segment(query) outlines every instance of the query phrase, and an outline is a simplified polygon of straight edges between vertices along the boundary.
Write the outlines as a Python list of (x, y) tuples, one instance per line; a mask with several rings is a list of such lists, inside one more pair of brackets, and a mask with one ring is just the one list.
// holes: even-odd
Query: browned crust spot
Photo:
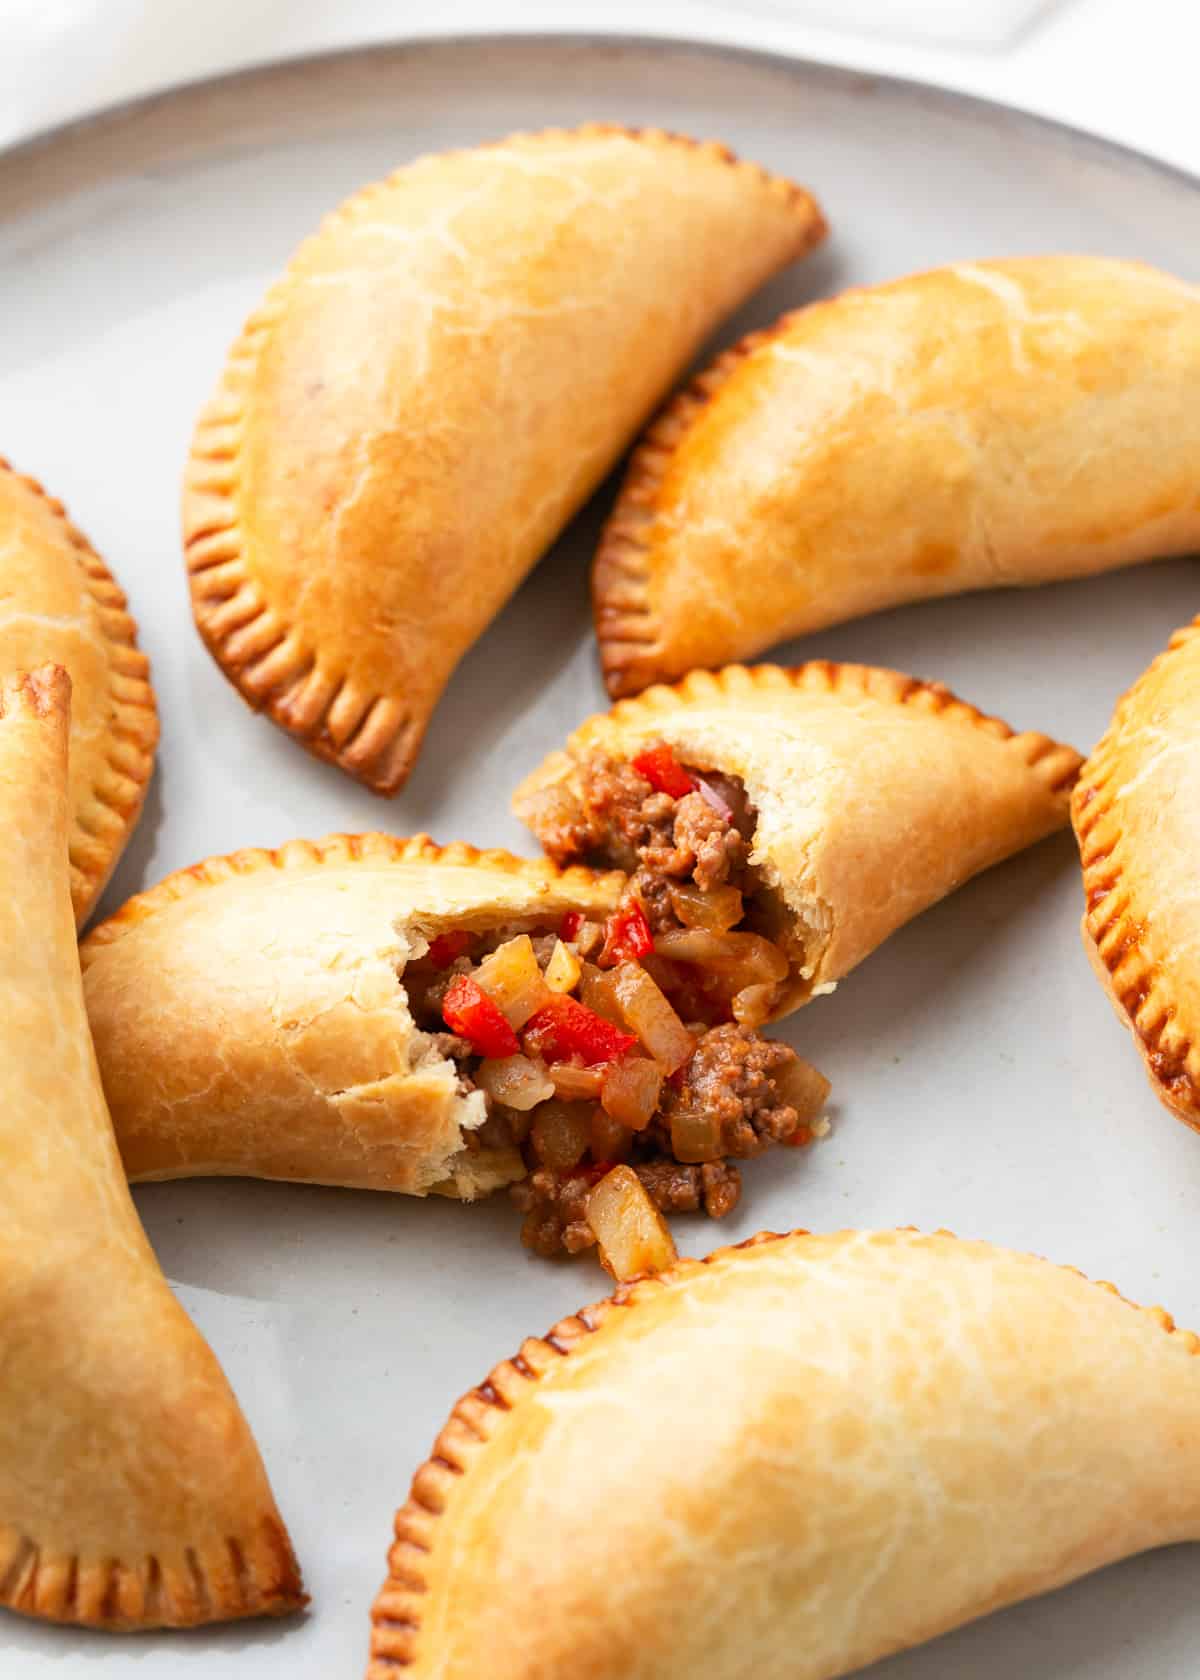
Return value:
[[(419, 158), (355, 193), (328, 215), (301, 248), (232, 347), (217, 391), (198, 419), (184, 478), (184, 546), (195, 621), (208, 650), (246, 702), (296, 738), (312, 755), (337, 765), (375, 791), (388, 797), (402, 787), (415, 761), (427, 722), (399, 696), (371, 692), (358, 686), (348, 674), (324, 664), (316, 641), (270, 604), (252, 575), (244, 552), (237, 507), (244, 394), (252, 383), (261, 349), (280, 319), (293, 266), (313, 244), (357, 217), (408, 171), (432, 158)], [(744, 175), (773, 198), (796, 209), (798, 257), (821, 241), (827, 228), (820, 208), (804, 187), (738, 157), (727, 146), (655, 129), (594, 122), (575, 129), (556, 128), (513, 134), (489, 146), (438, 154), (448, 158), (523, 142), (622, 137), (657, 146), (686, 147)]]
[[(527, 1338), (515, 1357), (502, 1363), (455, 1405), (427, 1460), (415, 1473), (408, 1501), (395, 1515), (394, 1540), (388, 1555), (388, 1577), (373, 1603), (370, 1657), (366, 1680), (393, 1680), (397, 1671), (416, 1664), (424, 1598), (429, 1590), (428, 1560), (437, 1538), (437, 1520), (449, 1506), (457, 1482), (469, 1471), (472, 1461), (493, 1434), (502, 1417), (526, 1398), (543, 1376), (622, 1309), (633, 1309), (666, 1289), (681, 1286), (711, 1265), (728, 1263), (744, 1251), (772, 1243), (805, 1239), (813, 1233), (800, 1229), (785, 1233), (761, 1232), (740, 1243), (717, 1249), (701, 1260), (684, 1259), (657, 1276), (642, 1277), (620, 1286), (612, 1296), (560, 1321), (542, 1338)], [(1177, 1328), (1169, 1313), (1128, 1301), (1110, 1282), (1092, 1284), (1153, 1320), (1165, 1333), (1180, 1338), (1188, 1353), (1200, 1354), (1200, 1336)], [(952, 1232), (937, 1230), (928, 1240), (957, 1241)], [(1076, 1267), (1057, 1268), (1090, 1282)], [(901, 1233), (920, 1235), (914, 1227), (904, 1227)]]
[(1200, 1049), (1187, 1026), (1178, 1016), (1168, 974), (1154, 964), (1144, 946), (1145, 921), (1152, 908), (1139, 903), (1126, 872), (1126, 844), (1118, 791), (1128, 772), (1122, 763), (1123, 730), (1141, 685), (1200, 635), (1200, 617), (1174, 633), (1167, 647), (1118, 702), (1108, 729), (1083, 767), (1072, 801), (1071, 815), (1080, 851), (1085, 901), (1082, 929), (1084, 942), (1105, 983), (1113, 1003), (1131, 1031), (1157, 1095), (1167, 1108), (1193, 1129), (1200, 1130)]
[(147, 658), (137, 645), (137, 625), (128, 610), (125, 593), (82, 532), (70, 520), (63, 503), (49, 494), (36, 479), (17, 472), (6, 458), (0, 455), (0, 472), (9, 474), (46, 504), (75, 553), (86, 588), (96, 606), (99, 624), (108, 651), (109, 699), (106, 751), (84, 804), (73, 812), (69, 837), (71, 892), (77, 925), (82, 925), (108, 879), (140, 815), (153, 769), (160, 728)]
[(577, 865), (561, 871), (547, 859), (527, 860), (500, 848), (480, 849), (462, 841), (440, 846), (426, 833), (403, 839), (375, 831), (361, 834), (334, 834), (317, 841), (298, 839), (276, 849), (249, 848), (204, 860), (169, 875), (155, 886), (129, 900), (113, 916), (93, 930), (80, 947), (81, 966), (85, 972), (98, 952), (180, 899), (238, 876), (250, 876), (266, 871), (310, 870), (324, 866), (381, 865), (416, 863), (475, 868), (520, 878), (533, 884), (552, 884), (570, 891), (574, 885), (590, 889), (606, 875)]
[(632, 697), (620, 700), (607, 712), (585, 722), (570, 738), (567, 751), (587, 750), (593, 743), (603, 744), (605, 725), (639, 724), (665, 714), (766, 690), (869, 697), (884, 703), (907, 706), (976, 729), (1012, 746), (1051, 794), (1065, 796), (1074, 785), (1084, 759), (1076, 750), (1037, 731), (1016, 732), (1005, 721), (987, 714), (955, 695), (948, 687), (884, 668), (816, 659), (794, 667), (729, 665), (715, 671), (695, 670), (673, 685), (657, 684)]
[(308, 1601), (288, 1535), (276, 1517), (264, 1516), (253, 1535), (212, 1542), (201, 1551), (189, 1547), (169, 1559), (149, 1554), (131, 1563), (97, 1554), (84, 1557), (43, 1547), (11, 1526), (0, 1524), (0, 1605), (11, 1611), (43, 1620), (109, 1631), (140, 1631), (262, 1616), (281, 1616), (301, 1609)]

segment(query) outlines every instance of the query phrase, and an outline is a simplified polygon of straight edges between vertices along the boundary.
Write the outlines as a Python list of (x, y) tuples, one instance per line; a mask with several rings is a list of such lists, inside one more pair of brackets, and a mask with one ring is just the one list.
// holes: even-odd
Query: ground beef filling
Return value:
[(582, 1252), (596, 1242), (587, 1214), (592, 1188), (617, 1164), (630, 1166), (650, 1200), (663, 1213), (700, 1212), (720, 1219), (737, 1204), (742, 1186), (736, 1162), (778, 1145), (811, 1141), (813, 1081), (824, 1083), (785, 1046), (762, 1039), (758, 1033), (788, 972), (787, 958), (767, 938), (744, 927), (745, 896), (754, 890), (749, 852), (755, 817), (738, 782), (680, 766), (664, 743), (655, 743), (631, 763), (593, 755), (541, 834), (559, 862), (587, 860), (623, 868), (631, 880), (620, 905), (603, 923), (570, 912), (556, 931), (500, 929), (485, 935), (445, 934), (403, 976), (414, 1016), (438, 1052), (457, 1063), (461, 1090), (482, 1089), (487, 1103), (487, 1121), (467, 1137), (468, 1149), (519, 1147), (529, 1173), (510, 1193), (523, 1218), (522, 1241), (539, 1255)]

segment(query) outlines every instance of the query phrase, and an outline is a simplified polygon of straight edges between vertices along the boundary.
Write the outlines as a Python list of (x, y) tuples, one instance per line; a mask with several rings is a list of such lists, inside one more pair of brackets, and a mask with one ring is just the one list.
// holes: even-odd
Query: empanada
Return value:
[(1146, 266), (1097, 258), (1053, 256), (958, 265), (841, 296), (795, 312), (724, 355), (662, 414), (639, 447), (598, 553), (593, 577), (597, 630), (609, 692), (619, 695), (884, 607), (972, 589), (1060, 580), (1200, 547), (1200, 413), (1193, 397), (1200, 374), (1200, 291)]
[(1200, 1537), (1200, 1339), (1073, 1271), (980, 1243), (902, 1231), (760, 1237), (628, 1288), (531, 1340), (457, 1404), (397, 1519), (387, 1581), (374, 1603), (370, 1680), (549, 1680), (826, 1680), (1147, 1548)]
[(527, 1246), (544, 1255), (593, 1247), (615, 1253), (588, 1209), (592, 1191), (617, 1163), (626, 1164), (623, 1224), (642, 1216), (657, 1233), (656, 1266), (674, 1257), (659, 1212), (700, 1210), (721, 1218), (739, 1199), (738, 1160), (812, 1140), (828, 1084), (785, 1046), (762, 1041), (754, 1029), (788, 961), (761, 935), (737, 935), (731, 961), (693, 964), (686, 987), (656, 972), (643, 912), (620, 902), (626, 879), (417, 839), (364, 835), (210, 860), (133, 900), (84, 943), (85, 990), (100, 1067), (126, 1169), (134, 1179), (236, 1174), (470, 1198), (512, 1183)]
[(146, 657), (137, 648), (135, 625), (121, 589), (81, 532), (70, 523), (62, 505), (0, 458), (0, 671), (36, 668), (49, 659), (69, 670), (73, 687), (69, 775), (71, 892), (77, 923), (82, 924), (106, 883), (137, 820), (153, 768), (159, 726)]
[(497, 144), (420, 159), (347, 200), (300, 249), (233, 349), (217, 394), (200, 417), (185, 481), (184, 525), (195, 618), (209, 649), (245, 699), (305, 744), (381, 793), (395, 792), (409, 772), (432, 710), (454, 666), (608, 470), (716, 324), (773, 273), (817, 243), (825, 230), (819, 209), (802, 189), (735, 158), (725, 148), (655, 131), (596, 126), (515, 136)]
[(1072, 815), (1081, 853), (1086, 904), (1083, 926), (1084, 945), (1117, 1013), (1131, 1029), (1157, 1096), (1179, 1118), (1200, 1131), (1200, 888), (1195, 871), (1195, 849), (1200, 830), (1200, 622), (1176, 632), (1169, 645), (1118, 704), (1108, 730), (1084, 766), (1073, 799)]
[(172, 1295), (150, 1249), (126, 1188), (88, 1034), (69, 891), (67, 765), (70, 680), (60, 667), (46, 667), (36, 675), (0, 680), (0, 957), (5, 981), (0, 1035), (0, 1605), (31, 1615), (113, 1629), (176, 1626), (294, 1610), (304, 1602), (297, 1565), (248, 1426), (212, 1353)]
[[(697, 941), (676, 938), (674, 928), (710, 925), (703, 904), (732, 884), (744, 893), (744, 927), (765, 933), (790, 957), (791, 973), (768, 1001), (771, 1019), (828, 989), (898, 927), (974, 874), (1064, 825), (1080, 755), (1038, 733), (1018, 733), (956, 698), (945, 688), (883, 669), (812, 661), (795, 669), (768, 666), (693, 673), (675, 687), (657, 686), (585, 722), (517, 791), (513, 807), (557, 861), (610, 862), (638, 872), (633, 882), (655, 925), (657, 951), (686, 961)], [(699, 908), (679, 888), (700, 888)]]

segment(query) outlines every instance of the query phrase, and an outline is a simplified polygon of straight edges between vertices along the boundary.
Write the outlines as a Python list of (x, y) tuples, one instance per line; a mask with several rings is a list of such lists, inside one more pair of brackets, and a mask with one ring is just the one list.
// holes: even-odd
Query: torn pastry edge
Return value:
[[(544, 1337), (525, 1339), (516, 1355), (496, 1366), (483, 1381), (458, 1400), (435, 1441), (430, 1455), (415, 1472), (407, 1502), (396, 1511), (387, 1578), (372, 1603), (370, 1658), (365, 1680), (395, 1680), (396, 1671), (413, 1667), (425, 1654), (420, 1649), (423, 1601), (430, 1590), (430, 1558), (438, 1536), (438, 1519), (451, 1509), (455, 1491), (498, 1428), (504, 1416), (532, 1394), (543, 1377), (624, 1310), (633, 1310), (668, 1290), (682, 1287), (709, 1268), (737, 1263), (745, 1253), (769, 1244), (863, 1236), (853, 1228), (824, 1234), (798, 1229), (786, 1233), (763, 1231), (737, 1244), (720, 1248), (701, 1259), (684, 1258), (664, 1272), (621, 1285), (611, 1296), (559, 1321)], [(1169, 1312), (1130, 1301), (1112, 1283), (1090, 1279), (1076, 1267), (1042, 1261), (1109, 1294), (1158, 1325), (1166, 1335), (1179, 1338), (1190, 1355), (1200, 1355), (1200, 1335), (1178, 1328)], [(914, 1238), (925, 1244), (958, 1243), (959, 1239), (946, 1229), (924, 1234), (914, 1226), (867, 1233), (873, 1237)]]
[(81, 808), (71, 810), (69, 841), (71, 892), (77, 927), (83, 926), (112, 873), (136, 825), (153, 771), (159, 734), (159, 723), (148, 658), (138, 647), (136, 622), (129, 612), (127, 598), (110, 570), (80, 529), (72, 523), (63, 502), (49, 494), (37, 479), (18, 471), (6, 457), (0, 455), (0, 474), (7, 474), (46, 506), (77, 562), (85, 588), (96, 608), (99, 634), (107, 656), (109, 714), (97, 770)]
[[(283, 318), (294, 274), (316, 244), (338, 233), (415, 167), (522, 143), (622, 137), (653, 147), (688, 149), (740, 174), (753, 188), (797, 212), (797, 241), (790, 260), (796, 261), (823, 240), (828, 228), (818, 202), (803, 186), (738, 156), (719, 141), (703, 141), (657, 129), (592, 122), (579, 127), (518, 132), (485, 146), (421, 156), (355, 193), (333, 210), (301, 245), (231, 347), (216, 390), (198, 417), (185, 469), (182, 512), (185, 555), (194, 619), (204, 643), (226, 677), (254, 710), (261, 711), (318, 758), (338, 766), (376, 792), (389, 797), (404, 784), (417, 756), (430, 717), (396, 696), (362, 689), (345, 674), (323, 668), (318, 645), (270, 603), (252, 573), (243, 542), (238, 506), (240, 454), (246, 420), (245, 397), (253, 383), (263, 347)], [(336, 707), (337, 731), (329, 724)]]
[[(728, 665), (715, 671), (697, 669), (673, 685), (657, 684), (584, 721), (569, 737), (565, 748), (552, 753), (518, 785), (511, 802), (513, 813), (537, 835), (531, 818), (539, 793), (572, 778), (580, 758), (588, 751), (612, 745), (612, 737), (624, 727), (652, 727), (655, 720), (697, 706), (735, 703), (748, 695), (767, 692), (868, 697), (886, 703), (907, 706), (978, 729), (1016, 751), (1050, 798), (1063, 799), (1062, 821), (1067, 821), (1066, 799), (1083, 762), (1081, 753), (1037, 731), (1017, 732), (999, 718), (984, 713), (946, 687), (885, 668), (815, 659), (797, 667)], [(802, 881), (790, 889), (771, 858), (754, 849), (750, 858), (769, 892), (779, 897), (801, 930), (815, 937), (812, 949), (797, 937), (797, 929), (788, 929), (779, 940), (795, 962), (795, 972), (770, 1019), (777, 1020), (836, 985), (821, 972), (832, 934), (831, 912)]]
[[(515, 878), (535, 886), (552, 886), (569, 896), (576, 884), (590, 898), (608, 882), (615, 889), (626, 880), (619, 871), (596, 871), (577, 866), (560, 871), (549, 859), (524, 859), (501, 848), (481, 849), (462, 841), (441, 846), (425, 833), (403, 839), (378, 832), (330, 835), (318, 841), (294, 840), (277, 849), (251, 848), (209, 858), (174, 873), (128, 902), (91, 932), (80, 946), (81, 968), (85, 976), (97, 955), (176, 902), (235, 878), (270, 872), (311, 872), (325, 866), (381, 866), (414, 863), (473, 868)], [(439, 1194), (470, 1201), (525, 1177), (525, 1166), (515, 1175), (511, 1158), (505, 1151), (468, 1151), (463, 1134), (478, 1129), (485, 1119), (482, 1092), (452, 1095), (452, 1112), (458, 1124), (458, 1141), (439, 1163), (431, 1163), (417, 1194)], [(414, 909), (395, 930), (406, 950), (392, 1006), (398, 1010), (412, 1034), (409, 1073), (444, 1070), (447, 1084), (458, 1079), (452, 1060), (427, 1052), (428, 1036), (412, 1022), (402, 969), (425, 953), (428, 931), (449, 923), (446, 917)], [(490, 915), (496, 925), (538, 919), (538, 911), (489, 910), (486, 905), (469, 917), (485, 929)], [(354, 1088), (359, 1091), (369, 1087), (369, 1080)]]
[(1125, 869), (1125, 836), (1119, 811), (1120, 785), (1129, 772), (1123, 761), (1123, 730), (1145, 684), (1183, 649), (1200, 637), (1199, 617), (1173, 634), (1168, 644), (1119, 700), (1107, 729), (1083, 767), (1071, 801), (1071, 815), (1080, 853), (1085, 907), (1080, 929), (1085, 949), (1119, 1020), (1130, 1030), (1155, 1094), (1167, 1109), (1194, 1130), (1200, 1130), (1200, 1046), (1178, 1018), (1169, 976), (1151, 960), (1142, 942), (1143, 929), (1154, 907), (1140, 904)]

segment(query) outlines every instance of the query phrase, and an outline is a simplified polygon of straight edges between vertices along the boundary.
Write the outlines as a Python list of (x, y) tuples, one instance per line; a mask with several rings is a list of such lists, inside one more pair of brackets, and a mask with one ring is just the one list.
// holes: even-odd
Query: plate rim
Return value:
[(469, 48), (504, 52), (558, 48), (600, 52), (633, 49), (664, 56), (670, 53), (723, 62), (731, 60), (851, 92), (882, 91), (897, 99), (934, 105), (994, 124), (1014, 124), (1032, 135), (1075, 150), (1098, 153), (1112, 162), (1145, 170), (1189, 190), (1200, 193), (1200, 175), (1152, 153), (1079, 126), (1012, 103), (926, 79), (856, 67), (772, 48), (653, 33), (585, 30), (449, 32), (425, 36), (400, 34), (373, 41), (259, 60), (235, 69), (173, 81), (164, 87), (106, 104), (79, 116), (45, 126), (0, 147), (0, 185), (12, 169), (31, 165), (59, 148), (121, 127), (134, 127), (145, 116), (166, 105), (249, 89), (282, 75), (338, 69), (387, 55), (440, 57)]

